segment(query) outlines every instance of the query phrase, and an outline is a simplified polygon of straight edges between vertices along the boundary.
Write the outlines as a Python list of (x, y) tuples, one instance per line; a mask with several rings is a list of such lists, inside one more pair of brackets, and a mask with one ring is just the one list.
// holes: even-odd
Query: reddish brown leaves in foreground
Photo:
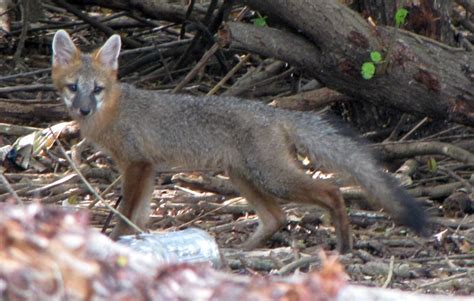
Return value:
[(21, 207), (8, 204), (0, 204), (0, 299), (19, 300), (204, 300), (333, 300), (346, 282), (342, 266), (333, 258), (327, 259), (322, 271), (289, 278), (246, 276), (239, 276), (216, 271), (205, 265), (176, 264), (168, 265), (159, 265), (150, 258), (133, 252), (89, 228), (87, 224), (88, 216), (84, 211), (77, 211), (32, 205)]

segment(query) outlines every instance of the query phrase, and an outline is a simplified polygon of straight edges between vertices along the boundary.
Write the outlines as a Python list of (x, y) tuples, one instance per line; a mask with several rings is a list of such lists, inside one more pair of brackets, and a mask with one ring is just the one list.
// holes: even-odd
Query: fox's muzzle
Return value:
[(73, 111), (77, 114), (83, 117), (90, 115), (95, 108), (97, 104), (97, 101), (95, 96), (93, 92), (88, 95), (84, 95), (84, 93), (79, 90), (78, 90), (72, 101), (72, 111)]

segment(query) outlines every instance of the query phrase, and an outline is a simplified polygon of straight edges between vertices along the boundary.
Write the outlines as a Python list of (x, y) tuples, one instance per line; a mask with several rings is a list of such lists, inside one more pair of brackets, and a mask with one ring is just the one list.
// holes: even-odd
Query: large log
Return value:
[[(350, 96), (370, 101), (375, 104), (385, 106), (389, 105), (407, 112), (427, 115), (437, 119), (444, 119), (470, 125), (474, 125), (474, 54), (460, 49), (447, 46), (430, 39), (399, 29), (387, 71), (383, 74), (377, 74), (372, 80), (365, 80), (361, 77), (360, 68), (363, 63), (369, 60), (369, 53), (376, 50), (385, 54), (394, 33), (394, 28), (382, 26), (373, 27), (359, 15), (338, 1), (320, 0), (245, 0), (248, 5), (268, 16), (270, 21), (276, 21), (287, 25), (290, 30), (297, 32), (319, 50), (305, 55), (308, 56), (317, 56), (307, 61), (318, 61), (318, 65), (307, 66), (315, 77), (329, 87)], [(292, 44), (293, 40), (288, 40), (280, 47), (287, 47), (294, 51), (299, 51)]]

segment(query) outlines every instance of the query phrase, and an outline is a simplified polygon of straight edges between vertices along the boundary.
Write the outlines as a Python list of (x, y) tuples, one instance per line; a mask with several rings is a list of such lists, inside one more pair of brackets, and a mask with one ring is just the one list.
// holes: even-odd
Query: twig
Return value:
[[(98, 21), (91, 18), (78, 9), (74, 6), (70, 4), (63, 0), (54, 0), (53, 2), (57, 3), (60, 6), (66, 9), (70, 12), (91, 25), (110, 36), (111, 35), (116, 34), (114, 30)], [(127, 37), (122, 37), (123, 42), (127, 45), (134, 48), (142, 46), (141, 43)]]
[(399, 141), (403, 141), (407, 138), (419, 128), (425, 123), (428, 121), (428, 117), (424, 117), (421, 121), (406, 134), (401, 138), (400, 137)]
[(390, 283), (393, 276), (394, 265), (394, 261), (395, 259), (393, 255), (392, 255), (390, 259), (389, 269), (388, 273), (387, 278), (382, 287), (385, 288), (387, 288), (389, 284)]
[(27, 37), (28, 29), (28, 25), (30, 17), (30, 14), (27, 5), (26, 0), (22, 0), (20, 4), (20, 10), (22, 18), (22, 24), (20, 37), (18, 42), (14, 56), (15, 65), (18, 66), (22, 52), (23, 52), (25, 41)]
[[(101, 196), (103, 197), (121, 180), (121, 176), (118, 176), (109, 186), (100, 193)], [(90, 205), (89, 203), (88, 209), (92, 209), (99, 201), (99, 199), (92, 201)]]
[(70, 180), (76, 177), (78, 175), (74, 174), (69, 174), (53, 182), (41, 187), (37, 188), (34, 189), (27, 192), (27, 195), (33, 195), (38, 194), (44, 191), (60, 185), (63, 185)]
[(196, 74), (198, 74), (201, 69), (206, 65), (208, 60), (216, 53), (219, 48), (219, 44), (215, 43), (202, 57), (198, 63), (196, 65), (186, 76), (173, 90), (172, 92), (175, 93), (179, 93), (184, 87), (187, 84), (194, 78)]
[[(440, 261), (446, 258), (446, 257), (438, 256), (435, 256), (431, 257), (415, 258), (403, 259), (403, 261), (415, 262), (420, 263), (424, 263), (432, 261)], [(457, 255), (451, 255), (447, 257), (447, 258), (451, 260), (473, 260), (474, 258), (474, 254), (461, 254)]]
[(188, 6), (186, 11), (185, 18), (185, 22), (183, 22), (180, 30), (179, 38), (180, 40), (184, 38), (185, 37), (186, 29), (186, 24), (190, 17), (195, 4), (195, 0), (190, 0), (187, 6)]
[(207, 94), (208, 95), (214, 95), (220, 88), (223, 84), (224, 84), (249, 60), (251, 56), (252, 55), (248, 54), (244, 56), (240, 62), (236, 65), (219, 81)]
[(24, 206), (24, 202), (21, 199), (17, 194), (16, 192), (11, 186), (8, 181), (3, 174), (3, 173), (4, 172), (0, 173), (0, 179), (3, 183), (7, 189), (8, 191), (13, 197), (20, 205)]
[(312, 256), (310, 257), (303, 257), (286, 265), (279, 269), (276, 273), (278, 275), (286, 275), (294, 271), (299, 268), (305, 267), (312, 263), (319, 262), (321, 261), (321, 259), (318, 255), (317, 257)]
[(219, 207), (200, 215), (190, 221), (185, 223), (178, 226), (177, 229), (180, 229), (191, 224), (192, 224), (198, 220), (215, 212), (220, 210), (221, 209), (229, 206), (236, 202), (241, 201), (241, 197), (237, 197), (237, 198), (227, 201), (227, 203), (220, 206)]
[[(106, 231), (110, 224), (112, 220), (113, 214), (113, 212), (109, 212), (109, 213), (106, 218), (105, 222), (103, 224), (101, 231), (101, 233), (106, 233)], [(122, 199), (122, 196), (120, 195), (117, 200), (113, 208), (117, 209)]]
[(210, 227), (208, 230), (211, 232), (218, 233), (231, 230), (231, 229), (239, 227), (247, 227), (255, 225), (259, 223), (259, 221), (257, 217), (253, 218), (252, 216), (252, 218), (248, 218), (229, 223), (224, 224)]
[(42, 128), (18, 125), (13, 124), (3, 123), (0, 122), (0, 134), (5, 134), (15, 136), (21, 136), (29, 134), (33, 132), (43, 130)]
[(465, 163), (474, 165), (474, 154), (453, 144), (438, 142), (405, 142), (401, 143), (399, 142), (395, 143), (387, 142), (389, 143), (377, 144), (371, 145), (379, 151), (383, 151), (390, 157), (398, 158), (407, 157), (418, 155), (443, 155)]
[[(213, 33), (210, 32), (208, 27), (210, 19), (215, 8), (217, 4), (217, 0), (211, 0), (208, 6), (206, 14), (201, 22), (192, 22), (198, 30), (192, 39), (190, 44), (174, 65), (173, 70), (181, 68), (192, 53), (200, 44), (202, 37), (206, 38), (209, 42), (209, 44), (213, 42), (212, 35)], [(189, 22), (188, 18), (194, 6), (193, 0), (189, 5), (183, 23), (183, 28), (180, 33), (180, 39), (184, 37), (185, 33), (184, 28), (184, 24)]]
[(389, 62), (390, 62), (393, 51), (394, 50), (397, 37), (399, 29), (398, 26), (394, 26), (393, 32), (391, 38), (386, 54), (385, 59), (382, 65), (381, 64), (380, 74), (384, 75), (388, 67)]
[(395, 140), (395, 138), (400, 132), (403, 126), (407, 123), (409, 116), (407, 113), (403, 113), (399, 120), (390, 134), (385, 140), (384, 138), (384, 142), (387, 142)]
[[(420, 186), (412, 189), (408, 189), (409, 194), (414, 197), (419, 197), (426, 196), (432, 198), (440, 198), (449, 196), (453, 192), (457, 189), (464, 187), (464, 182), (451, 182), (453, 183), (442, 184), (435, 186), (430, 187), (426, 186)], [(474, 181), (470, 182), (474, 183)]]
[(176, 185), (173, 187), (177, 190), (180, 190), (187, 193), (192, 194), (194, 196), (199, 196), (202, 194), (199, 192), (197, 192), (193, 190), (189, 189), (188, 188), (177, 185)]
[(15, 80), (20, 77), (28, 77), (33, 76), (39, 74), (45, 73), (49, 73), (51, 70), (51, 68), (42, 68), (44, 69), (40, 69), (32, 71), (19, 73), (0, 77), (0, 81), (11, 81)]
[[(106, 24), (105, 23), (114, 19), (119, 18), (123, 16), (127, 16), (127, 12), (123, 11), (98, 19), (97, 18), (97, 22)], [(87, 22), (81, 21), (81, 23), (77, 25), (80, 25), (78, 26), (74, 26), (74, 29), (70, 30), (70, 33), (74, 33), (77, 32), (90, 28), (90, 24)], [(64, 27), (61, 28), (64, 29)]]
[(473, 187), (469, 181), (456, 174), (455, 172), (450, 169), (446, 167), (438, 166), (438, 169), (443, 172), (448, 174), (451, 177), (463, 183), (463, 185), (469, 190), (469, 194), (473, 192)]
[(121, 51), (120, 56), (131, 55), (136, 55), (141, 54), (147, 52), (153, 51), (157, 49), (170, 48), (174, 48), (185, 45), (190, 43), (190, 39), (184, 39), (186, 40), (181, 40), (164, 43), (157, 45), (147, 46), (131, 49), (129, 49)]
[(468, 276), (468, 272), (465, 272), (461, 273), (444, 278), (440, 279), (418, 286), (418, 289), (420, 289), (436, 285), (437, 284), (460, 278)]
[(70, 202), (70, 199), (78, 196), (79, 195), (87, 193), (87, 190), (83, 187), (73, 187), (53, 195), (49, 195), (39, 198), (37, 198), (38, 203), (43, 204), (56, 204), (61, 201), (63, 205), (65, 201), (66, 201), (68, 205), (75, 205), (74, 203)]
[(425, 141), (427, 140), (439, 138), (443, 138), (441, 136), (450, 132), (458, 130), (464, 127), (461, 125), (456, 125), (447, 129), (439, 131), (432, 135), (421, 138), (420, 140)]
[(36, 84), (34, 85), (20, 85), (9, 87), (4, 87), (0, 88), (0, 94), (3, 94), (15, 92), (38, 91), (53, 91), (54, 89), (53, 85), (51, 84)]
[[(459, 223), (458, 227), (455, 230), (453, 234), (457, 234), (461, 229), (462, 226), (466, 221), (469, 215), (467, 214), (466, 214)], [(446, 256), (446, 260), (450, 260), (448, 256)]]
[(430, 222), (430, 223), (434, 225), (437, 224), (442, 226), (446, 228), (450, 228), (455, 230), (458, 231), (458, 229), (467, 230), (465, 229), (470, 229), (474, 228), (474, 222), (470, 221), (469, 217), (471, 216), (467, 215), (461, 219), (448, 218), (438, 217), (431, 217)]

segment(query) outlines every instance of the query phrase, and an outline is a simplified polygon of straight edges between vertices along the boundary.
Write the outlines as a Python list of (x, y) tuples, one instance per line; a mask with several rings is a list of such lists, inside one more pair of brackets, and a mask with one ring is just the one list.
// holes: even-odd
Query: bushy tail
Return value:
[(370, 197), (378, 202), (397, 222), (410, 228), (419, 234), (425, 234), (426, 215), (421, 207), (406, 191), (402, 189), (394, 178), (380, 169), (368, 149), (361, 144), (345, 136), (341, 135), (337, 129), (321, 117), (305, 113), (299, 113), (294, 115), (288, 115), (291, 120), (289, 125), (290, 137), (298, 149), (308, 155), (313, 162), (348, 173), (366, 190)]

